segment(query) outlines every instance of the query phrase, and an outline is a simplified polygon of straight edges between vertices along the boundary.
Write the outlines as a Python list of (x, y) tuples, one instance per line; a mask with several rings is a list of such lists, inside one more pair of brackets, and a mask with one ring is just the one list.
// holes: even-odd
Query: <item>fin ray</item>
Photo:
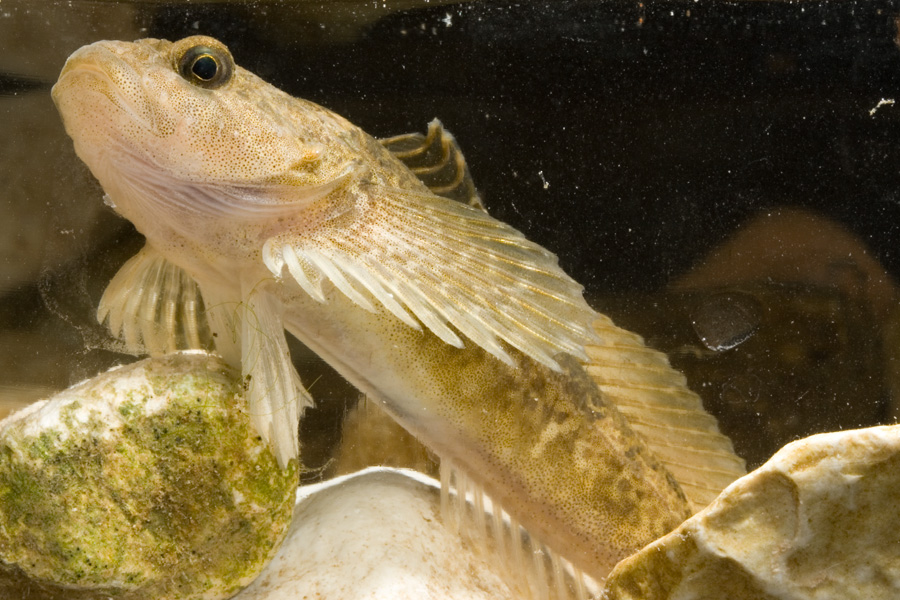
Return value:
[(454, 136), (444, 129), (442, 123), (435, 118), (428, 125), (426, 134), (414, 133), (396, 136), (379, 140), (385, 148), (408, 167), (434, 194), (469, 205), (484, 211), (484, 206), (477, 192), (465, 159)]
[(266, 290), (265, 281), (251, 286), (242, 280), (242, 301), (238, 309), (241, 326), (241, 362), (249, 403), (251, 420), (258, 432), (269, 444), (283, 469), (291, 459), (299, 458), (298, 429), (301, 415), (305, 409), (313, 404), (313, 400), (302, 384), (291, 362), (284, 331), (282, 316), (283, 308), (278, 300)]
[(211, 335), (203, 308), (203, 301), (198, 285), (184, 270), (170, 262), (148, 244), (123, 265), (107, 286), (98, 306), (97, 318), (100, 323), (106, 322), (113, 335), (122, 340), (129, 353), (158, 355), (185, 349), (209, 349), (212, 345)]
[(704, 410), (700, 398), (687, 388), (684, 376), (671, 367), (667, 356), (646, 346), (640, 336), (617, 327), (607, 316), (599, 315), (593, 326), (603, 343), (587, 346), (588, 360), (585, 365), (587, 371), (605, 394), (613, 401), (631, 425), (646, 441), (653, 452), (680, 484), (695, 512), (708, 504), (728, 485), (746, 472), (743, 460), (735, 455), (730, 440), (720, 432), (715, 418)]
[[(373, 301), (409, 324), (402, 314), (407, 310), (446, 343), (459, 347), (462, 343), (455, 330), (509, 365), (513, 361), (500, 342), (504, 342), (554, 370), (560, 369), (553, 357), (562, 352), (585, 358), (584, 344), (597, 338), (590, 324), (596, 315), (582, 298), (582, 288), (559, 268), (555, 255), (528, 240), (515, 229), (465, 205), (433, 195), (364, 184), (350, 223), (344, 218), (339, 225), (323, 224), (313, 235), (294, 236), (288, 231), (267, 240), (268, 265), (279, 278), (284, 264), (294, 276), (293, 256), (366, 310)], [(309, 292), (305, 273), (295, 279)]]
[(440, 469), (442, 518), (447, 526), (464, 537), (476, 551), (484, 552), (491, 562), (498, 564), (509, 586), (524, 600), (588, 600), (600, 589), (596, 582), (520, 525), (518, 521), (469, 477), (448, 460), (441, 458)]

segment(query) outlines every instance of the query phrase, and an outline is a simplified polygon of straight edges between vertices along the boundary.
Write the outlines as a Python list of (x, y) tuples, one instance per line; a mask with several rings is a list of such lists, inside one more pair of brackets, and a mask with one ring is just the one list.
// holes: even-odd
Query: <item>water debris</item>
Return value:
[(704, 345), (712, 351), (719, 352), (732, 349), (749, 339), (758, 329), (761, 319), (761, 307), (759, 302), (753, 295), (736, 292), (722, 292), (702, 299), (691, 313), (691, 323), (696, 333)]
[(877, 111), (883, 106), (890, 105), (895, 105), (895, 99), (888, 99), (882, 98), (876, 105), (876, 106), (869, 110), (869, 116), (874, 116)]

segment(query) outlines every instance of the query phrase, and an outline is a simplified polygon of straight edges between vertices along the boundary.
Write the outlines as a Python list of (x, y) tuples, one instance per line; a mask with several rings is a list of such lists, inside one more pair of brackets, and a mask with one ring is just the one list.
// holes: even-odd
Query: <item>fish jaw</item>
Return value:
[[(167, 135), (175, 126), (173, 116), (155, 110), (146, 99), (144, 79), (133, 62), (154, 60), (160, 42), (135, 46), (121, 42), (103, 41), (82, 47), (69, 57), (51, 94), (63, 120), (66, 131), (73, 140), (77, 154), (91, 169), (109, 195), (122, 196), (117, 190), (121, 185), (118, 180), (126, 173), (159, 173), (163, 163), (155, 150), (164, 145)], [(128, 202), (116, 202), (117, 209), (127, 208)]]

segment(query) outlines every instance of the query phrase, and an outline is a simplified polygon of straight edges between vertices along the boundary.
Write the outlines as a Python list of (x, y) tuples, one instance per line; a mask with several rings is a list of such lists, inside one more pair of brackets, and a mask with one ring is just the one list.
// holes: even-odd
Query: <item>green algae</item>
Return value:
[[(226, 598), (254, 578), (274, 552), (290, 521), (298, 475), (296, 462), (283, 471), (251, 426), (236, 374), (212, 356), (186, 354), (147, 360), (95, 378), (1, 431), (0, 441), (0, 596), (24, 576), (41, 591), (34, 598), (76, 597), (88, 592), (121, 599)], [(40, 429), (26, 424), (53, 409), (57, 417)]]

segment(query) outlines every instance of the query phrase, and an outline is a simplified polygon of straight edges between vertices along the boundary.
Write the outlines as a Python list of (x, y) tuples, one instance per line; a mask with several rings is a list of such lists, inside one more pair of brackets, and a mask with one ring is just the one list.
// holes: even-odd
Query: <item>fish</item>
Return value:
[(446, 502), (483, 529), (490, 528), (520, 566), (524, 539), (549, 575), (528, 585), (555, 589), (549, 596), (585, 597), (583, 581), (601, 581), (617, 562), (675, 527), (742, 472), (742, 463), (666, 359), (592, 309), (583, 298), (583, 288), (562, 270), (555, 255), (483, 209), (455, 140), (435, 121), (426, 137), (411, 135), (379, 141), (325, 107), (287, 94), (237, 65), (227, 47), (212, 37), (194, 36), (180, 40), (97, 41), (74, 52), (64, 66), (51, 94), (77, 153), (103, 187), (106, 203), (143, 233), (147, 244), (113, 277), (100, 302), (98, 316), (132, 353), (157, 354), (208, 345), (241, 370), (253, 423), (282, 465), (301, 458), (297, 424), (313, 400), (291, 364), (285, 330), (309, 347), (439, 456)]

